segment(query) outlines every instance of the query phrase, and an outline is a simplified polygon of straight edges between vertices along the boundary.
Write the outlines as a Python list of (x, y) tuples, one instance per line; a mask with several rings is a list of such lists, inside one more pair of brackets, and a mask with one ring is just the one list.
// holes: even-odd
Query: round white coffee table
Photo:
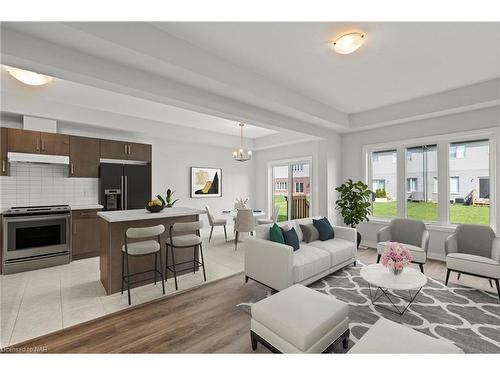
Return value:
[[(365, 266), (361, 269), (360, 274), (363, 279), (369, 283), (370, 297), (372, 304), (374, 305), (402, 315), (416, 298), (422, 288), (427, 282), (427, 277), (421, 272), (412, 268), (406, 267), (400, 275), (395, 275), (387, 268), (380, 264), (374, 264)], [(387, 297), (394, 309), (381, 304), (374, 303), (383, 296)], [(391, 294), (388, 290), (399, 291), (407, 291), (409, 295), (409, 299), (399, 295)], [(394, 297), (408, 302), (405, 306), (399, 306), (394, 303)], [(372, 294), (372, 286), (377, 288)], [(412, 290), (415, 293), (412, 295)]]

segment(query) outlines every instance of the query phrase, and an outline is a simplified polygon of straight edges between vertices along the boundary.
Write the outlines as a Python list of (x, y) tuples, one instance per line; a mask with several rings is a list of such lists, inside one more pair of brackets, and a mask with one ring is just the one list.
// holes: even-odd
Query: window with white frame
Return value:
[(304, 191), (304, 183), (302, 182), (296, 182), (295, 185), (295, 192), (299, 193), (303, 193)]
[(371, 183), (373, 193), (372, 206), (372, 210), (373, 216), (391, 218), (397, 216), (397, 151), (392, 149), (371, 152), (371, 166), (370, 173), (372, 178)]
[[(401, 161), (405, 162), (404, 167), (396, 170), (395, 165), (392, 184), (405, 187), (406, 191), (400, 196), (406, 200), (392, 208), (392, 216), (403, 216), (420, 220), (445, 224), (451, 223), (490, 224), (491, 218), (495, 211), (491, 206), (495, 203), (490, 196), (490, 192), (495, 190), (496, 180), (492, 178), (491, 161), (495, 154), (491, 152), (491, 141), (488, 137), (494, 137), (494, 131), (477, 132), (482, 135), (475, 138), (457, 134), (444, 135), (432, 138), (432, 144), (423, 142), (418, 145), (418, 140), (406, 140), (398, 144), (391, 143), (389, 147), (395, 147), (391, 156), (396, 154), (396, 164)], [(372, 149), (366, 146), (367, 160), (370, 164), (367, 170), (367, 176), (374, 191), (381, 186), (387, 171), (378, 166), (382, 164), (384, 151), (377, 151), (385, 146), (379, 144)], [(385, 217), (391, 202), (375, 199), (377, 209), (373, 209), (373, 217)], [(448, 184), (447, 189), (439, 189), (439, 182), (445, 180)], [(444, 205), (449, 205), (449, 209), (445, 209)]]

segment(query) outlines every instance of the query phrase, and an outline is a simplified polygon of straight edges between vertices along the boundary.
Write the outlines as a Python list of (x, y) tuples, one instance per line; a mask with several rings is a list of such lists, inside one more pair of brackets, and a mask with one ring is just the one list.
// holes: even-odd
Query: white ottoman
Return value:
[(435, 354), (444, 353), (463, 353), (463, 351), (454, 345), (445, 341), (434, 338), (410, 328), (383, 318), (380, 318), (368, 331), (353, 347), (348, 354), (355, 353), (361, 354), (374, 353), (414, 354), (418, 353), (422, 354), (429, 353)]
[(251, 335), (252, 349), (256, 350), (258, 341), (274, 353), (318, 353), (331, 351), (333, 345), (342, 340), (344, 348), (347, 348), (349, 336), (348, 315), (348, 305), (331, 296), (316, 291), (299, 284), (296, 284), (252, 305), (251, 312)]

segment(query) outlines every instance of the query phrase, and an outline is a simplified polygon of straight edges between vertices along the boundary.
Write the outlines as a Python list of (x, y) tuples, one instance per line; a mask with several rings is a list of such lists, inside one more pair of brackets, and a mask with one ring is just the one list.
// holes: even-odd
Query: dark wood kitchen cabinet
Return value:
[(27, 130), (14, 128), (8, 128), (7, 133), (8, 151), (12, 152), (33, 153), (40, 153), (41, 148), (40, 139), (40, 132), (36, 131)]
[(99, 177), (100, 140), (95, 138), (82, 137), (78, 136), (70, 136), (69, 141), (70, 139), (70, 160), (69, 177), (86, 177), (95, 178)]
[(148, 144), (134, 143), (129, 142), (127, 148), (127, 160), (135, 160), (140, 161), (151, 162), (152, 156), (152, 146)]
[(99, 256), (100, 247), (99, 222), (97, 212), (101, 210), (73, 210), (71, 215), (72, 217), (72, 229), (71, 242), (72, 260), (76, 260), (90, 257)]
[(54, 155), (58, 155), (69, 156), (69, 136), (64, 134), (50, 133), (40, 132), (41, 153), (45, 154)]
[(8, 154), (7, 143), (7, 128), (0, 128), (0, 176), (3, 176), (8, 175), (8, 157), (7, 152)]
[(69, 136), (62, 134), (41, 132), (14, 128), (7, 128), (7, 139), (8, 151), (13, 152), (34, 153), (69, 156)]
[(100, 152), (101, 158), (109, 159), (113, 159), (126, 160), (127, 158), (127, 152), (128, 148), (126, 142), (112, 140), (100, 139)]

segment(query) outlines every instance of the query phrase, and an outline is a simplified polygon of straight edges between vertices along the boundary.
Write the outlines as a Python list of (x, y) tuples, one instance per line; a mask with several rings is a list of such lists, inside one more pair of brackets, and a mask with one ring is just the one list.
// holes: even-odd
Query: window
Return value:
[(392, 150), (388, 150), (373, 152), (371, 154), (371, 171), (373, 196), (372, 203), (372, 215), (376, 217), (385, 217), (389, 218), (397, 216), (397, 152), (393, 148)]
[(450, 194), (458, 194), (460, 193), (459, 184), (459, 177), (457, 176), (452, 176), (454, 177), (450, 177)]
[(433, 179), (433, 194), (438, 194), (438, 179), (439, 178), (435, 177)]
[(489, 195), (490, 189), (489, 166), (489, 140), (481, 139), (449, 144), (449, 170), (450, 182), (449, 191), (450, 195), (449, 220), (451, 223), (462, 224), (483, 224), (488, 225), (490, 222), (490, 199)]
[(304, 165), (302, 164), (296, 164), (292, 165), (292, 171), (295, 172), (302, 172), (304, 168)]
[(407, 193), (417, 192), (418, 178), (414, 177), (416, 178), (407, 178), (407, 179), (406, 189)]
[(431, 222), (438, 220), (438, 196), (433, 194), (434, 186), (434, 177), (438, 176), (437, 153), (437, 145), (433, 144), (409, 148), (405, 151), (407, 155), (406, 168), (407, 205), (407, 217), (409, 218)]
[(303, 193), (304, 191), (304, 183), (302, 182), (296, 182), (295, 185), (295, 192), (298, 193)]

